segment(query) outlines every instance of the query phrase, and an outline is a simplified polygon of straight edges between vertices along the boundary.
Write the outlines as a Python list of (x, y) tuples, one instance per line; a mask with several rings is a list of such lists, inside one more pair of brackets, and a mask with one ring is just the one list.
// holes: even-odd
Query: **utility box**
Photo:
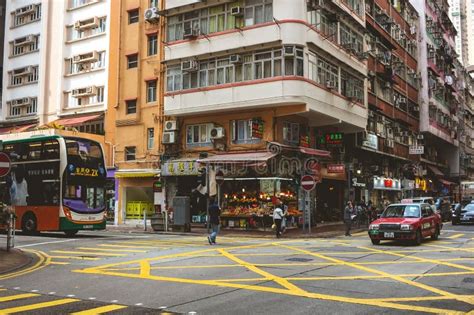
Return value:
[(189, 227), (190, 225), (190, 218), (191, 220), (190, 211), (190, 198), (185, 196), (178, 196), (180, 197), (175, 197), (173, 200), (173, 210), (174, 212), (173, 216), (174, 222), (174, 226), (180, 226)]

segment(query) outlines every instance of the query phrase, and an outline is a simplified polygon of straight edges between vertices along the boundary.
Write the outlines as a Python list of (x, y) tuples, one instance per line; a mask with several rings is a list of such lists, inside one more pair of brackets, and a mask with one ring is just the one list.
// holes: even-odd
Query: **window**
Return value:
[[(77, 22), (73, 25), (68, 26), (66, 32), (67, 30), (66, 39), (68, 41), (72, 41), (86, 38), (91, 37), (96, 35), (105, 34), (106, 30), (106, 17), (93, 17), (85, 20), (75, 21)], [(76, 27), (76, 23), (82, 24), (83, 25), (87, 25), (87, 27)]]
[(135, 10), (128, 11), (128, 23), (131, 24), (139, 22), (139, 9), (133, 9)]
[(300, 126), (298, 123), (284, 122), (283, 125), (283, 140), (289, 143), (296, 144), (300, 143), (299, 142), (300, 130)]
[(210, 129), (208, 124), (200, 124), (198, 125), (191, 125), (187, 126), (186, 141), (187, 145), (198, 144), (208, 144), (211, 142), (210, 139)]
[(11, 12), (12, 20), (12, 27), (16, 27), (37, 21), (41, 20), (41, 3), (37, 3), (39, 4), (30, 4), (16, 9), (16, 10)]
[(137, 68), (138, 64), (138, 54), (127, 55), (127, 65), (128, 69), (135, 68)]
[(361, 103), (365, 102), (364, 101), (364, 84), (363, 80), (358, 78), (343, 70), (341, 70), (341, 94), (345, 96), (353, 99)]
[[(246, 1), (240, 1), (227, 4), (221, 4), (206, 8), (168, 17), (167, 32), (167, 41), (174, 41), (184, 39), (184, 30), (188, 29), (198, 29), (200, 34), (207, 34), (263, 23), (273, 21), (273, 13), (272, 0), (248, 0)], [(231, 14), (231, 9), (236, 6), (240, 6), (243, 13), (240, 17)]]
[(39, 50), (39, 34), (35, 35), (31, 34), (23, 37), (17, 38), (14, 41), (10, 42), (10, 56), (12, 57), (27, 54), (33, 52), (35, 52)]
[(104, 102), (104, 86), (88, 86), (90, 87), (85, 87), (72, 90), (64, 93), (65, 101), (64, 99), (65, 108), (71, 108), (79, 106), (96, 105)]
[(147, 142), (147, 148), (148, 150), (152, 150), (154, 146), (154, 128), (148, 128), (147, 131), (147, 137), (148, 135)]
[(159, 0), (150, 0), (150, 8), (153, 7), (158, 7), (159, 5)]
[(363, 36), (357, 32), (350, 28), (350, 27), (343, 23), (341, 23), (340, 26), (340, 43), (345, 49), (359, 53), (363, 52)]
[(252, 143), (258, 141), (260, 141), (260, 139), (252, 137), (252, 132), (253, 120), (233, 120), (235, 121), (231, 121), (231, 125), (232, 141), (235, 143)]
[(157, 42), (158, 44), (157, 35), (158, 34), (154, 34), (152, 35), (148, 35), (148, 56), (156, 55), (158, 51), (157, 52), (158, 48)]
[[(72, 58), (66, 59), (65, 75), (75, 74), (88, 72), (93, 70), (105, 68), (105, 59), (106, 55), (105, 51), (98, 52), (94, 51), (89, 53), (80, 55), (73, 56)], [(74, 58), (78, 58), (78, 57), (83, 59), (83, 61), (74, 61)]]
[(127, 100), (126, 103), (126, 113), (129, 114), (135, 114), (137, 111), (137, 101), (136, 99), (134, 100)]
[(90, 3), (93, 3), (97, 1), (93, 0), (70, 0), (69, 10), (70, 9), (71, 9), (79, 7), (86, 5)]
[(315, 10), (308, 11), (307, 16), (308, 22), (316, 27), (317, 30), (326, 38), (331, 41), (335, 43), (337, 42), (337, 20), (334, 15), (329, 12), (324, 11), (319, 9)]
[(147, 98), (147, 103), (154, 102), (156, 102), (157, 98), (157, 81), (155, 80), (151, 81), (147, 81), (146, 84), (147, 94), (146, 92)]
[(334, 87), (337, 92), (339, 88), (338, 75), (338, 67), (330, 63), (324, 59), (320, 57), (318, 57), (318, 64), (317, 68), (318, 74), (318, 78), (317, 82), (322, 85), (326, 86), (330, 84)]
[(125, 161), (132, 161), (136, 159), (136, 147), (134, 146), (130, 146), (132, 147), (125, 147)]
[(39, 67), (37, 66), (28, 66), (26, 67), (14, 69), (8, 72), (9, 78), (9, 85), (12, 86), (18, 86), (37, 82), (38, 80), (38, 72)]

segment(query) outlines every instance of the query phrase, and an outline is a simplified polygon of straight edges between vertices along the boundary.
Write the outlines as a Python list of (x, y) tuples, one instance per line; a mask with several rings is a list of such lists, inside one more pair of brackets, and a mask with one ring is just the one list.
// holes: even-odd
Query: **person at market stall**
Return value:
[(274, 223), (276, 227), (276, 237), (280, 239), (282, 226), (282, 221), (285, 215), (282, 209), (282, 204), (280, 200), (278, 198), (275, 203), (275, 208), (273, 213), (273, 217)]
[(351, 230), (352, 220), (352, 216), (353, 210), (354, 212), (353, 206), (351, 201), (348, 201), (344, 210), (344, 221), (346, 228), (345, 236), (352, 236), (350, 232)]
[(211, 226), (211, 233), (208, 237), (208, 241), (210, 245), (216, 244), (216, 240), (218, 232), (219, 232), (220, 218), (220, 209), (217, 203), (214, 199), (210, 199), (209, 214), (209, 218)]

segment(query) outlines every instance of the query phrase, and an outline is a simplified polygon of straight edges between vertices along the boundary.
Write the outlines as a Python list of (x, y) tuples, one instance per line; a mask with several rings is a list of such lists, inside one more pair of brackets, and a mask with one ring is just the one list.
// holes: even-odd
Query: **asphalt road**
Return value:
[(24, 271), (8, 275), (0, 275), (0, 313), (64, 314), (68, 313), (93, 314), (104, 312), (108, 314), (159, 314), (163, 312), (210, 314), (349, 314), (468, 313), (474, 310), (474, 226), (453, 226), (446, 224), (438, 241), (425, 240), (419, 247), (383, 241), (379, 246), (372, 245), (366, 233), (360, 233), (353, 236), (322, 239), (218, 238), (218, 245), (210, 246), (204, 237), (160, 235), (154, 234), (82, 233), (70, 240), (59, 234), (46, 234), (39, 236), (17, 236), (15, 245), (40, 257), (38, 264)]

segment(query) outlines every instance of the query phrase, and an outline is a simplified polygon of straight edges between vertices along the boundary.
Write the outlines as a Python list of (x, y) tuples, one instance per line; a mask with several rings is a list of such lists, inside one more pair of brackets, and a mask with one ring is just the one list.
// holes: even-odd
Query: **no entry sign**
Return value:
[(314, 189), (316, 184), (316, 181), (313, 176), (308, 175), (304, 175), (301, 179), (301, 187), (306, 191), (310, 191)]
[(216, 182), (218, 185), (222, 185), (224, 182), (224, 174), (222, 170), (218, 170), (216, 173), (215, 177), (216, 181)]
[(8, 175), (11, 169), (11, 161), (8, 155), (4, 153), (0, 153), (0, 177), (4, 177), (4, 176)]

